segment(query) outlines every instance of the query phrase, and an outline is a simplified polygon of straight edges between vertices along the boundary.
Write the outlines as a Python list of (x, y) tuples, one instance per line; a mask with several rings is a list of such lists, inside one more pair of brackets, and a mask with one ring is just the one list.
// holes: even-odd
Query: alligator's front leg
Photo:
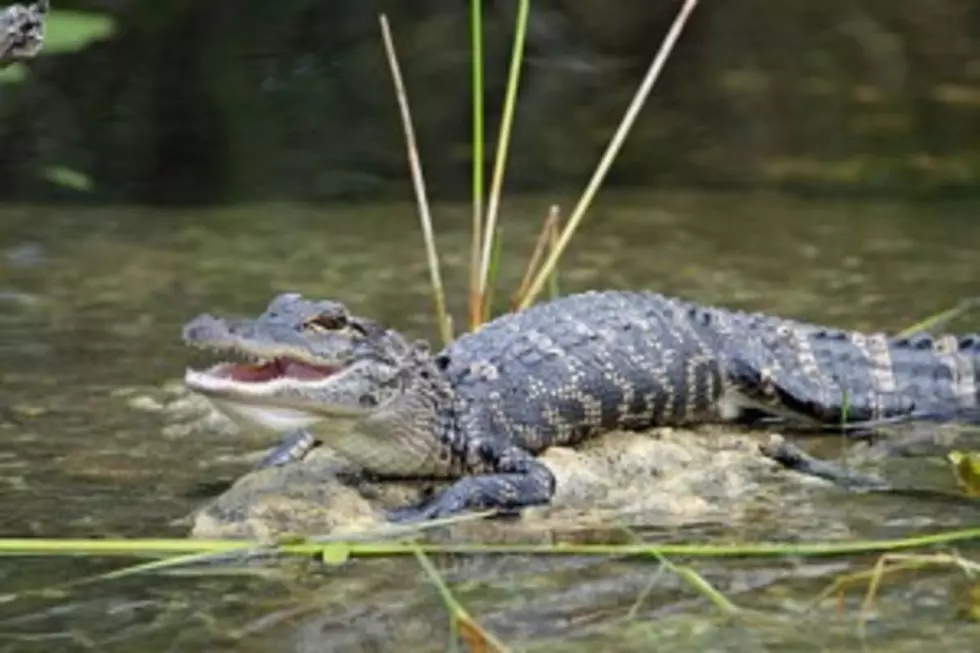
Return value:
[(448, 517), (468, 511), (478, 511), (492, 509), (511, 511), (534, 505), (548, 504), (555, 492), (555, 479), (551, 471), (526, 451), (516, 446), (484, 443), (477, 448), (481, 461), (491, 472), (464, 477), (431, 499), (419, 505), (392, 510), (387, 514), (390, 520), (396, 522), (407, 522)]
[(276, 467), (299, 461), (305, 458), (310, 451), (321, 444), (310, 432), (301, 429), (287, 433), (279, 444), (256, 465), (255, 471), (272, 467)]

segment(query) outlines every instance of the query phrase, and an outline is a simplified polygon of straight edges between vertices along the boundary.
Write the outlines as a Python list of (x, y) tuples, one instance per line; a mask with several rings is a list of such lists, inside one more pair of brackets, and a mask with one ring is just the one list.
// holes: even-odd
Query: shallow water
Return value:
[[(211, 484), (243, 472), (243, 442), (216, 434), (172, 435), (172, 416), (132, 406), (133, 399), (179, 377), (194, 357), (179, 344), (179, 326), (198, 311), (252, 313), (262, 308), (272, 293), (289, 290), (342, 299), (348, 306), (420, 337), (434, 337), (427, 272), (411, 203), (373, 206), (309, 208), (279, 205), (173, 212), (126, 208), (70, 210), (11, 206), (0, 211), (0, 475), (4, 491), (0, 512), (3, 536), (183, 536), (188, 527), (176, 521), (201, 503)], [(686, 195), (606, 195), (574, 241), (561, 273), (562, 292), (600, 287), (647, 288), (704, 301), (858, 328), (896, 330), (978, 293), (980, 234), (976, 204), (896, 204), (800, 201), (771, 196)], [(48, 587), (113, 567), (108, 561), (20, 560), (1, 563), (0, 650), (214, 650), (257, 651), (388, 650), (394, 641), (423, 650), (444, 650), (449, 632), (442, 603), (413, 560), (360, 561), (299, 580), (291, 574), (265, 579), (140, 578), (97, 584), (62, 595), (14, 596), (29, 588)], [(859, 645), (855, 616), (862, 592), (851, 593), (843, 617), (832, 602), (806, 615), (798, 611), (839, 572), (866, 568), (874, 559), (794, 561), (695, 561), (694, 567), (738, 605), (765, 611), (752, 619), (725, 623), (711, 605), (653, 562), (588, 559), (536, 560), (500, 558), (438, 560), (454, 590), (475, 617), (517, 648), (548, 650), (562, 642), (640, 650), (845, 650)], [(974, 507), (850, 495), (805, 485), (764, 510), (721, 522), (672, 529), (653, 523), (639, 534), (660, 541), (707, 541), (896, 536), (977, 523)], [(978, 627), (956, 617), (954, 598), (965, 588), (954, 573), (936, 572), (888, 586), (865, 633), (874, 650), (901, 651), (929, 640), (954, 648), (976, 640)], [(505, 202), (502, 288), (515, 288), (549, 198)], [(437, 207), (435, 218), (453, 312), (463, 316), (468, 225), (467, 206)], [(920, 460), (900, 472), (929, 486), (949, 481), (940, 463)], [(980, 315), (966, 315), (949, 326), (961, 331), (980, 330)], [(578, 532), (558, 537), (609, 537), (609, 533)]]

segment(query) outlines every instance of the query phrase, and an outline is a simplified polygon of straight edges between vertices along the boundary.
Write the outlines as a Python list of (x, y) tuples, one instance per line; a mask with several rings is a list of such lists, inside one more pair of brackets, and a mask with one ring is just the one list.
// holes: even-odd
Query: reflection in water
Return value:
[[(179, 437), (153, 403), (133, 411), (130, 401), (153, 402), (142, 390), (179, 378), (192, 356), (179, 342), (180, 325), (196, 312), (253, 313), (275, 292), (290, 290), (340, 299), (355, 309), (420, 337), (435, 338), (424, 259), (412, 204), (313, 210), (277, 205), (145, 216), (141, 210), (99, 209), (66, 212), (37, 208), (9, 209), (0, 216), (0, 354), (3, 504), (0, 513), (4, 536), (183, 535), (187, 524), (173, 523), (199, 503), (201, 486), (230, 479), (243, 470), (243, 443), (216, 434)], [(761, 310), (848, 327), (895, 330), (975, 294), (980, 272), (980, 228), (971, 218), (977, 206), (796, 202), (774, 197), (619, 195), (601, 200), (567, 257), (561, 280), (562, 292), (600, 287), (647, 288), (713, 303)], [(425, 651), (444, 649), (443, 609), (411, 560), (362, 562), (328, 572), (329, 596), (316, 581), (132, 581), (125, 585), (103, 585), (61, 601), (19, 599), (4, 606), (3, 634), (32, 634), (35, 650), (82, 648), (79, 632), (110, 647), (140, 642), (141, 650), (211, 649), (258, 650), (347, 650), (383, 646), (395, 635)], [(710, 613), (674, 575), (663, 574), (637, 615), (658, 619), (656, 628), (619, 622), (655, 575), (655, 567), (630, 561), (444, 561), (450, 580), (468, 580), (459, 595), (486, 623), (514, 641), (574, 635), (627, 647), (655, 641), (670, 649), (703, 649), (697, 629), (730, 642), (731, 650), (754, 650), (771, 642), (852, 644), (852, 628), (828, 628), (824, 613), (783, 625), (776, 618), (755, 630), (708, 626), (702, 616)], [(801, 508), (797, 521), (829, 536), (897, 535), (933, 523), (935, 506), (893, 505), (876, 498), (833, 495)], [(771, 584), (792, 585), (807, 597), (839, 570), (836, 563), (811, 563), (793, 571), (761, 564), (704, 562), (697, 570), (739, 604), (773, 609), (781, 599)], [(886, 597), (878, 608), (890, 618), (882, 636), (913, 637), (939, 622), (936, 598), (948, 591), (948, 580), (938, 575)], [(506, 202), (502, 288), (515, 288), (550, 198)], [(454, 314), (464, 316), (468, 206), (438, 207), (435, 213)], [(657, 539), (739, 538), (793, 538), (795, 521), (775, 512), (740, 524), (657, 534)], [(94, 565), (59, 561), (0, 566), (6, 592), (14, 592), (95, 572)], [(966, 316), (951, 327), (976, 330), (980, 316)], [(945, 513), (948, 524), (976, 517), (966, 511)], [(934, 634), (955, 645), (958, 630)], [(33, 650), (26, 640), (14, 639), (16, 650)], [(529, 608), (514, 597), (535, 596)]]

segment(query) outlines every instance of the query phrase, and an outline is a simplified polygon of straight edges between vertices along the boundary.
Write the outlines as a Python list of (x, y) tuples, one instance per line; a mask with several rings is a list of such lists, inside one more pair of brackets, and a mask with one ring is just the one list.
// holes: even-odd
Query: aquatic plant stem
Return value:
[(380, 14), (379, 19), (380, 25), (402, 119), (405, 135), (408, 159), (412, 174), (419, 214), (426, 250), (431, 283), (433, 292), (439, 331), (444, 344), (448, 344), (452, 339), (451, 321), (446, 309), (445, 296), (441, 275), (423, 172), (417, 147), (409, 104), (388, 22), (385, 14)]
[[(556, 211), (554, 220), (550, 226), (548, 234), (548, 252), (554, 251), (557, 246), (561, 231), (560, 216)], [(559, 271), (556, 265), (548, 277), (549, 281), (549, 298), (552, 300), (557, 299), (560, 293), (559, 284)]]
[(469, 324), (471, 331), (479, 325), (482, 315), (480, 285), (480, 260), (481, 252), (484, 184), (484, 124), (482, 16), (482, 0), (471, 0), (472, 82), (473, 121), (472, 178), (472, 202), (473, 206), (471, 251), (469, 277)]
[(941, 328), (949, 322), (980, 306), (980, 298), (976, 297), (972, 297), (960, 301), (957, 305), (934, 315), (928, 317), (904, 329), (896, 334), (896, 338), (908, 337), (931, 330)]
[(646, 543), (611, 544), (537, 544), (423, 543), (393, 540), (371, 540), (364, 537), (318, 543), (308, 539), (274, 545), (249, 540), (159, 539), (46, 539), (0, 538), (0, 556), (116, 556), (154, 558), (193, 553), (215, 553), (259, 551), (281, 555), (320, 555), (324, 549), (334, 549), (333, 559), (414, 555), (416, 546), (428, 555), (498, 555), (513, 554), (558, 556), (562, 555), (647, 556), (676, 556), (722, 558), (734, 557), (833, 556), (891, 552), (937, 546), (948, 547), (956, 543), (980, 540), (980, 528), (968, 528), (954, 531), (938, 532), (893, 539), (815, 542), (748, 542), (729, 544), (668, 544)]
[(529, 285), (547, 248), (554, 245), (559, 231), (560, 208), (556, 205), (552, 205), (543, 223), (524, 274), (518, 289), (511, 298), (512, 307), (516, 308), (522, 298), (526, 293)]
[[(691, 567), (683, 565), (676, 565), (664, 555), (657, 553), (653, 555), (661, 563), (654, 580), (659, 577), (661, 571), (665, 569), (673, 573), (689, 584), (692, 588), (710, 600), (720, 611), (729, 616), (739, 613), (739, 608)], [(653, 586), (651, 582), (637, 598), (627, 615), (634, 615), (639, 609), (640, 605)], [(623, 526), (622, 529), (634, 543), (642, 543), (642, 539), (628, 526)]]
[[(487, 651), (487, 653), (505, 653), (509, 650), (504, 644), (485, 629), (477, 622), (473, 618), (452, 593), (445, 581), (421, 548), (416, 546), (414, 552), (417, 559), (424, 571), (436, 588), (450, 616), (450, 629), (454, 637), (458, 635), (468, 644), (468, 650), (477, 651)], [(451, 644), (456, 645), (454, 640)]]
[(697, 4), (697, 0), (686, 0), (668, 32), (643, 81), (638, 89), (617, 130), (612, 138), (589, 183), (569, 218), (555, 248), (551, 252), (539, 271), (520, 304), (519, 309), (527, 308), (537, 297), (583, 218), (601, 184), (612, 165), (628, 134), (664, 66), (690, 15)]
[[(520, 0), (514, 38), (511, 61), (498, 141), (495, 162), (488, 203), (487, 213), (482, 244), (482, 255), (479, 282), (479, 295), (482, 302), (486, 300), (487, 288), (490, 283), (490, 269), (498, 218), (500, 199), (507, 158), (514, 111), (523, 61), (523, 55), (530, 0)], [(484, 315), (489, 312), (489, 306), (484, 306), (479, 314)]]
[[(502, 255), (501, 230), (499, 226), (494, 235), (493, 244), (493, 249), (491, 259), (491, 265), (489, 269), (489, 279), (496, 279)], [(494, 287), (491, 283), (487, 288), (486, 293), (482, 295), (482, 300), (480, 305), (482, 309), (476, 328), (487, 321), (491, 318), (492, 305), (494, 297)]]

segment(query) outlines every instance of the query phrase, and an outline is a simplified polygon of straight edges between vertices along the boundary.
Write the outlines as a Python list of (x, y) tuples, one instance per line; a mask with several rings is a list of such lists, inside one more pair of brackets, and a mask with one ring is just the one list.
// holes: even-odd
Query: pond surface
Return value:
[[(281, 290), (340, 299), (350, 307), (419, 337), (435, 338), (426, 267), (413, 204), (320, 207), (273, 205), (175, 212), (128, 208), (6, 207), (0, 210), (0, 473), (0, 535), (7, 537), (182, 537), (188, 530), (180, 520), (203, 502), (209, 482), (227, 480), (246, 470), (240, 441), (219, 436), (167, 437), (168, 416), (132, 406), (135, 396), (179, 379), (192, 356), (179, 343), (180, 326), (198, 312), (254, 314)], [(561, 271), (561, 292), (597, 288), (646, 288), (703, 301), (855, 328), (897, 330), (979, 293), (980, 203), (906, 204), (801, 201), (763, 195), (605, 195), (575, 239)], [(358, 561), (298, 578), (288, 572), (261, 578), (134, 578), (39, 595), (23, 594), (113, 568), (107, 560), (15, 560), (0, 563), (0, 650), (289, 651), (423, 650), (446, 650), (447, 615), (436, 591), (412, 559)], [(486, 559), (439, 559), (437, 564), (463, 604), (483, 624), (519, 650), (571, 650), (613, 645), (622, 650), (850, 650), (862, 644), (856, 618), (864, 588), (804, 613), (807, 602), (842, 572), (868, 569), (875, 558), (689, 562), (738, 606), (760, 611), (748, 619), (724, 620), (709, 602), (654, 562), (592, 558), (531, 559), (500, 556)], [(827, 538), (891, 537), (976, 524), (979, 512), (972, 506), (850, 495), (808, 485), (800, 511), (787, 500), (786, 511), (687, 528), (669, 528), (653, 520), (637, 533), (655, 541), (791, 540), (825, 531)], [(980, 627), (957, 616), (958, 597), (967, 587), (960, 574), (939, 571), (887, 584), (863, 633), (869, 648), (892, 651), (920, 649), (924, 641), (967, 650), (980, 634)], [(553, 197), (506, 201), (500, 297), (516, 287), (542, 217)], [(435, 216), (452, 311), (463, 316), (469, 225), (466, 206), (440, 206)], [(941, 462), (919, 459), (914, 476), (932, 484), (948, 482)], [(958, 331), (980, 330), (980, 315), (966, 315), (948, 326)], [(582, 531), (577, 539), (609, 537)]]

